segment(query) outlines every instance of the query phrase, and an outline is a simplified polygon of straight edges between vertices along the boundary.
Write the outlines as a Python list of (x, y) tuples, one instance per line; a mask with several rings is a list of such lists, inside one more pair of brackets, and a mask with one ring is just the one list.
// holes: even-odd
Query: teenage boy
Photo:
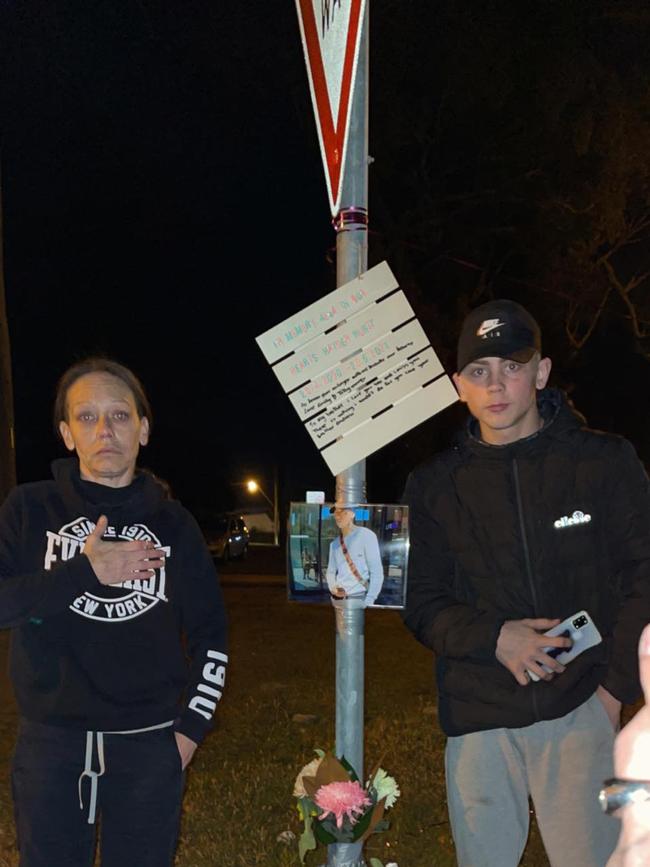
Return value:
[[(460, 867), (516, 867), (528, 837), (530, 796), (552, 867), (593, 867), (604, 865), (616, 842), (617, 824), (602, 814), (596, 800), (603, 779), (612, 776), (612, 746), (622, 703), (634, 702), (640, 693), (636, 650), (641, 630), (650, 619), (650, 497), (647, 477), (631, 445), (620, 437), (589, 430), (558, 391), (546, 388), (552, 361), (542, 356), (540, 330), (534, 318), (516, 302), (498, 299), (473, 310), (464, 322), (459, 340), (455, 384), (472, 417), (456, 444), (411, 473), (404, 496), (410, 507), (411, 541), (406, 626), (436, 654), (440, 725), (448, 737), (445, 762), (450, 821)], [(547, 637), (542, 633), (584, 609), (604, 639), (564, 666), (547, 651), (572, 646), (570, 637)]]

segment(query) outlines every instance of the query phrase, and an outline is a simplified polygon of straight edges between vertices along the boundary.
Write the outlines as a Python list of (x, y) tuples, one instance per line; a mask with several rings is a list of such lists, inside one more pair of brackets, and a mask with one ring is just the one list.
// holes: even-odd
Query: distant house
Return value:
[(262, 508), (249, 507), (238, 512), (243, 518), (249, 530), (251, 542), (260, 541), (272, 541), (274, 536), (274, 530), (273, 519), (269, 512)]

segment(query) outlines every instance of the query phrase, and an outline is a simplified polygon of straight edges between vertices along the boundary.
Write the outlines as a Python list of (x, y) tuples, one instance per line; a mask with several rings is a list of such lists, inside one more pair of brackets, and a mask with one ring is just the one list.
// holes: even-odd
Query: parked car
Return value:
[(224, 561), (231, 559), (242, 559), (246, 557), (249, 541), (249, 531), (242, 516), (223, 516), (217, 520), (216, 524), (206, 532), (207, 543), (210, 551), (214, 556)]

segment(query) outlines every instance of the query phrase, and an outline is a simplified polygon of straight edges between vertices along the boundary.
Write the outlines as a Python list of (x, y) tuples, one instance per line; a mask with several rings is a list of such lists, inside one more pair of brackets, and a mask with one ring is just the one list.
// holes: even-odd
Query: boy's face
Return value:
[(536, 391), (545, 387), (550, 373), (551, 361), (547, 358), (541, 359), (537, 354), (527, 363), (496, 357), (481, 358), (471, 362), (459, 373), (454, 374), (454, 379), (461, 401), (466, 402), (470, 412), (479, 422), (482, 440), (492, 444), (506, 444), (530, 435), (539, 429), (540, 421), (536, 400)]

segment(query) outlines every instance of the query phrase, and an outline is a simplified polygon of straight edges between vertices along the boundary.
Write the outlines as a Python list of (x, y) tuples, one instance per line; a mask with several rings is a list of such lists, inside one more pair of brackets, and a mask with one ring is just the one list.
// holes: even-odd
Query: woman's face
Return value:
[(354, 511), (349, 509), (336, 508), (334, 514), (335, 521), (338, 527), (342, 532), (350, 530), (354, 524)]
[(120, 379), (104, 372), (93, 372), (85, 375), (76, 380), (68, 390), (66, 397), (66, 421), (60, 422), (60, 432), (67, 448), (76, 452), (79, 458), (81, 477), (87, 480), (113, 487), (127, 486), (132, 480), (140, 446), (147, 444), (149, 432), (148, 419), (139, 417), (133, 394), (127, 385)]

